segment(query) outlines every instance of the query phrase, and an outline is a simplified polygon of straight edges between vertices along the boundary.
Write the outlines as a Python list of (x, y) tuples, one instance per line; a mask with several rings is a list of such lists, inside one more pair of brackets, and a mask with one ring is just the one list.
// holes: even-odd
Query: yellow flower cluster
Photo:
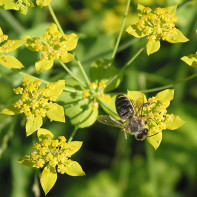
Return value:
[(89, 97), (92, 98), (92, 102), (91, 105), (92, 109), (98, 109), (99, 105), (99, 102), (98, 104), (97, 99), (99, 100), (103, 100), (108, 103), (110, 103), (112, 100), (110, 95), (105, 95), (104, 91), (102, 89), (106, 87), (106, 84), (102, 79), (98, 84), (94, 82), (90, 83), (89, 86), (89, 90), (83, 90), (82, 94), (84, 99)]
[(62, 35), (62, 34), (58, 29), (56, 25), (57, 24), (52, 23), (48, 28), (46, 32), (42, 37), (43, 38), (35, 37), (33, 38), (29, 36), (24, 37), (24, 38), (26, 42), (26, 47), (33, 51), (43, 51), (40, 58), (41, 60), (45, 60), (58, 59), (65, 63), (70, 61), (73, 59), (73, 55), (67, 52), (73, 50), (76, 46), (78, 40), (78, 36), (77, 35), (73, 33), (69, 35)]
[(0, 26), (0, 43), (1, 43), (7, 40), (8, 38), (8, 36), (2, 33), (4, 32), (2, 30)]
[(66, 138), (63, 136), (59, 136), (57, 140), (51, 139), (54, 137), (49, 135), (42, 138), (44, 139), (39, 138), (39, 143), (34, 144), (32, 148), (36, 150), (30, 154), (30, 161), (34, 163), (33, 167), (39, 168), (43, 168), (45, 165), (51, 167), (55, 168), (57, 165), (57, 171), (62, 174), (66, 173), (66, 166), (68, 165), (72, 165), (72, 161), (69, 159), (77, 147), (72, 143), (68, 143), (66, 142)]
[(161, 40), (159, 39), (165, 40), (172, 34), (174, 34), (176, 29), (174, 24), (177, 20), (177, 17), (173, 14), (169, 12), (171, 11), (167, 8), (156, 8), (152, 13), (152, 9), (148, 7), (143, 8), (145, 9), (140, 10), (139, 14), (138, 12), (139, 18), (139, 20), (136, 25), (137, 29), (147, 36), (149, 40)]
[(148, 101), (149, 105), (145, 106), (144, 105), (143, 111), (144, 119), (147, 123), (147, 125), (149, 129), (149, 135), (153, 135), (156, 134), (161, 131), (166, 129), (167, 128), (166, 123), (166, 119), (168, 119), (169, 121), (170, 117), (173, 121), (174, 115), (168, 114), (166, 108), (170, 105), (170, 101), (164, 100), (158, 100), (154, 97), (152, 97), (148, 99)]
[(14, 92), (17, 94), (21, 94), (21, 99), (14, 104), (14, 107), (19, 109), (20, 113), (24, 113), (26, 115), (27, 119), (30, 119), (38, 115), (42, 116), (40, 117), (45, 117), (46, 115), (47, 110), (56, 109), (56, 105), (58, 104), (51, 102), (57, 99), (55, 95), (49, 95), (48, 92), (49, 86), (46, 87), (41, 90), (39, 90), (40, 85), (42, 84), (41, 81), (37, 80), (35, 81), (23, 81), (23, 88), (21, 87), (14, 89)]

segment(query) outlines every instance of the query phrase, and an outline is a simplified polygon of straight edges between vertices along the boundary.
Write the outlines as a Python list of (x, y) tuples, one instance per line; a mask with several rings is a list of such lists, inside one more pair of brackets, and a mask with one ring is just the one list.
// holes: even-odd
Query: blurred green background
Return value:
[[(130, 135), (126, 141), (120, 130), (103, 125), (97, 122), (89, 128), (79, 129), (73, 140), (84, 141), (81, 150), (72, 158), (80, 163), (86, 173), (85, 177), (73, 177), (58, 174), (57, 182), (47, 196), (70, 197), (125, 197), (132, 196), (155, 197), (189, 197), (197, 196), (197, 79), (195, 78), (189, 81), (175, 85), (175, 97), (170, 106), (169, 111), (178, 115), (186, 122), (180, 129), (173, 131), (164, 130), (162, 143), (156, 152), (147, 142), (138, 142)], [(195, 73), (196, 69), (188, 66), (179, 59), (183, 56), (196, 53), (197, 37), (195, 31), (197, 27), (197, 6), (196, 1), (170, 0), (133, 0), (131, 4), (126, 24), (134, 23), (136, 19), (136, 7), (138, 3), (155, 8), (159, 6), (164, 7), (178, 4), (178, 10), (176, 14), (178, 18), (176, 25), (191, 41), (181, 44), (171, 44), (163, 42), (159, 51), (149, 56), (144, 52), (127, 68), (121, 85), (114, 92), (125, 92), (129, 90), (144, 90), (170, 84), (183, 79)], [(100, 0), (96, 1), (84, 0), (52, 0), (52, 6), (65, 33), (75, 32), (80, 36), (78, 45), (75, 51), (85, 67), (87, 73), (91, 63), (100, 58), (110, 58), (121, 22), (126, 5), (126, 0)], [(32, 192), (37, 182), (37, 171), (21, 165), (15, 161), (23, 156), (30, 153), (34, 137), (25, 137), (25, 118), (21, 115), (11, 117), (11, 116), (0, 115), (0, 188), (1, 196), (21, 197), (32, 196), (37, 192)], [(52, 19), (47, 7), (43, 8), (34, 7), (29, 10), (26, 16), (14, 11), (0, 10), (0, 25), (4, 33), (8, 35), (10, 39), (20, 39), (23, 35), (42, 36)], [(56, 66), (51, 70), (36, 75), (34, 64), (39, 55), (22, 47), (11, 53), (25, 65), (25, 72), (49, 81), (54, 81), (67, 75), (60, 66)], [(17, 100), (12, 90), (21, 84), (22, 76), (5, 68), (0, 65), (0, 110)], [(143, 43), (143, 39), (135, 39), (124, 31), (115, 61), (116, 65), (121, 68), (137, 51)], [(66, 117), (66, 124), (54, 122), (45, 121), (43, 127), (53, 132), (55, 136), (64, 135), (68, 138), (74, 128)], [(80, 76), (77, 66), (72, 62), (67, 65), (75, 73)], [(150, 92), (148, 96), (156, 95), (156, 92)], [(41, 196), (45, 196), (41, 188), (40, 188)], [(100, 115), (105, 113), (101, 110)]]

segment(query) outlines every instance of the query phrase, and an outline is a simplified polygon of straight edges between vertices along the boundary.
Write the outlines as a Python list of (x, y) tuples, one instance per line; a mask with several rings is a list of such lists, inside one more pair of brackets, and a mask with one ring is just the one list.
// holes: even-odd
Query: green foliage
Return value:
[[(0, 88), (1, 92), (0, 101), (0, 165), (2, 196), (63, 196), (81, 197), (85, 196), (104, 197), (141, 196), (145, 197), (190, 196), (196, 196), (195, 184), (197, 175), (196, 170), (197, 161), (196, 156), (197, 143), (196, 102), (197, 97), (196, 72), (196, 53), (197, 31), (196, 21), (197, 5), (195, 1), (182, 1), (178, 6), (176, 1), (133, 1), (127, 0), (104, 1), (38, 0), (34, 1), (26, 0), (2, 0), (0, 4), (1, 11), (0, 36)], [(138, 142), (129, 134), (125, 140), (124, 133), (119, 129), (102, 125), (96, 121), (99, 115), (109, 115), (121, 122), (123, 120), (117, 115), (115, 100), (119, 93), (126, 94), (133, 104), (136, 112), (139, 111), (140, 117), (146, 122), (145, 127), (149, 129), (149, 136), (142, 142)], [(146, 45), (142, 37), (148, 37)], [(150, 105), (141, 107), (147, 101)], [(125, 25), (121, 25), (121, 20), (126, 21)], [(36, 143), (36, 133), (38, 138)]]

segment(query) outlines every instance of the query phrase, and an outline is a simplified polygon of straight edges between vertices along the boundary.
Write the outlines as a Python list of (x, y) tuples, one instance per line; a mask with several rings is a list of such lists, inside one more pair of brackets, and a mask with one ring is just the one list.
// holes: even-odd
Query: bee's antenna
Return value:
[(158, 132), (152, 135), (146, 137), (151, 137), (156, 135), (160, 132)]

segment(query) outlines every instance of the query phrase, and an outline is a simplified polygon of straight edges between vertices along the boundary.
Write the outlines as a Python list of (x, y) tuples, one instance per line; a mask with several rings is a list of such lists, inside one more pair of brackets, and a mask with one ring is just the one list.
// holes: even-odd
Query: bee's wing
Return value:
[(121, 128), (123, 128), (123, 124), (117, 120), (112, 117), (113, 116), (105, 115), (99, 115), (97, 119), (97, 120), (103, 124), (104, 124), (115, 127), (123, 129)]

